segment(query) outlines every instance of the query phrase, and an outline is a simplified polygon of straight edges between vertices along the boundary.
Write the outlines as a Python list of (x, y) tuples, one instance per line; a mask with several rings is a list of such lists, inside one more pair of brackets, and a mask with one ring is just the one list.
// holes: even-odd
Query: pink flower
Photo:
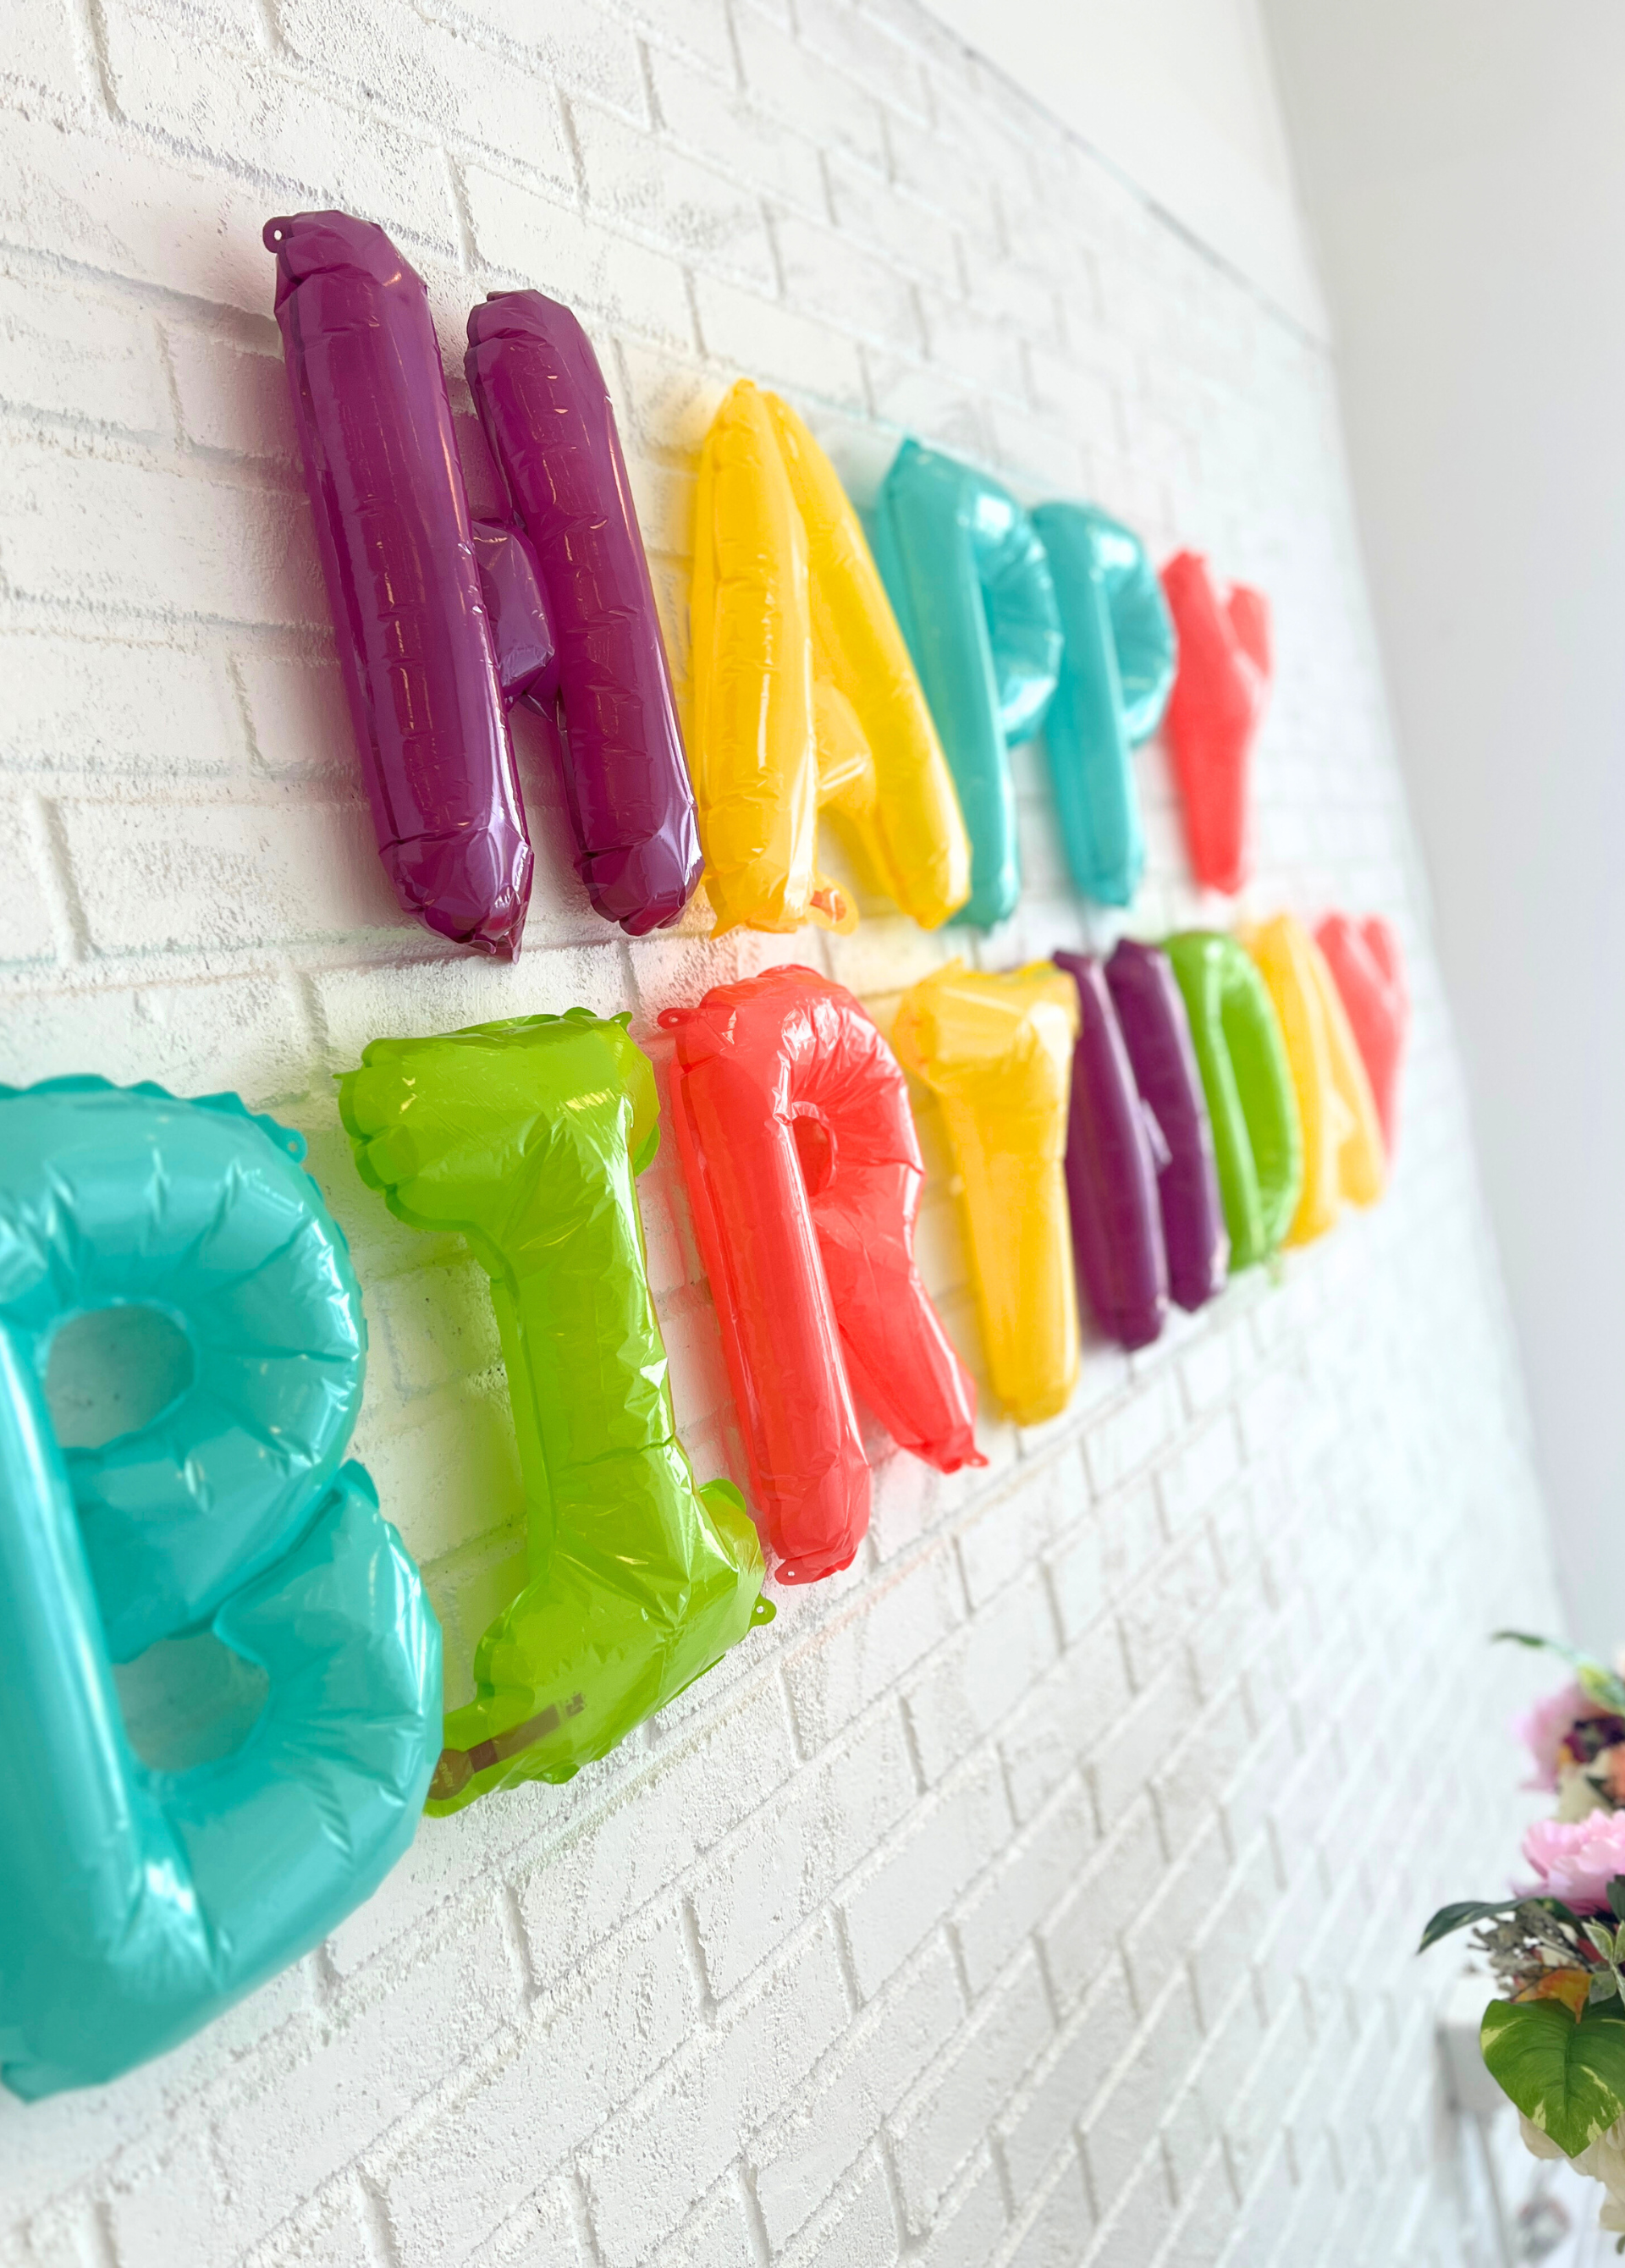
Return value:
[(1524, 1837), (1523, 1852), (1540, 1877), (1532, 1893), (1555, 1896), (1578, 1911), (1603, 1911), (1607, 1907), (1607, 1885), (1615, 1875), (1625, 1874), (1625, 1812), (1595, 1811), (1577, 1822), (1540, 1821), (1530, 1826)]
[(1559, 1745), (1575, 1720), (1591, 1712), (1593, 1707), (1577, 1683), (1572, 1683), (1535, 1705), (1515, 1722), (1514, 1730), (1528, 1748), (1535, 1766), (1536, 1777), (1525, 1785), (1533, 1789), (1555, 1793), (1558, 1787)]

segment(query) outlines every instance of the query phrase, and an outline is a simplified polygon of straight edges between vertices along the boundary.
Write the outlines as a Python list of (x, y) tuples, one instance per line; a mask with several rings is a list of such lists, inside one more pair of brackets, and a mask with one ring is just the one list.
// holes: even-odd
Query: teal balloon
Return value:
[(957, 460), (908, 440), (893, 460), (867, 523), (875, 559), (925, 692), (953, 775), (972, 850), (972, 895), (952, 919), (986, 928), (1010, 917), (1020, 897), (1021, 878), (1008, 749), (1038, 733), (1055, 689), (1061, 664), (1061, 623), (1045, 549), (1030, 517), (1002, 485)]
[(1160, 724), (1173, 682), (1177, 652), (1174, 626), (1156, 574), (1140, 539), (1126, 526), (1090, 505), (1056, 502), (1036, 507), (1031, 516), (1048, 559), (1066, 642), (1059, 683), (1045, 719), (1045, 738), (1069, 872), (1079, 893), (1102, 904), (1127, 908), (1136, 895), (1145, 864), (1145, 842), (1132, 755)]
[[(82, 1077), (0, 1094), (0, 2078), (25, 2099), (107, 2080), (175, 2044), (322, 1940), (377, 1884), (410, 1844), (441, 1741), (440, 1635), (419, 1577), (360, 1465), (342, 1461), (361, 1400), (366, 1344), (360, 1295), (343, 1237), (301, 1164), (303, 1140), (225, 1094), (193, 1102)], [(151, 1420), (96, 1448), (63, 1448), (48, 1411), (43, 1383), (53, 1336), (75, 1316), (122, 1305), (156, 1308), (184, 1335), (191, 1372)], [(240, 1742), (181, 1769), (143, 1763), (127, 1734), (112, 1665), (204, 1633), (225, 1649), (263, 1702)]]

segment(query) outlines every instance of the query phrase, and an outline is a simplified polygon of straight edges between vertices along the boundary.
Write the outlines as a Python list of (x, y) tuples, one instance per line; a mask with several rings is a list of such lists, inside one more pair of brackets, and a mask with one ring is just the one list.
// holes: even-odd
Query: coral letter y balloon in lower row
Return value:
[(1251, 861), (1249, 795), (1252, 743), (1267, 699), (1272, 667), (1267, 602), (1259, 592), (1239, 584), (1221, 595), (1203, 556), (1182, 551), (1163, 568), (1163, 582), (1178, 637), (1178, 666), (1167, 708), (1166, 725), (1193, 871), (1200, 886), (1234, 895), (1247, 880)]
[(780, 1580), (812, 1581), (848, 1565), (869, 1523), (871, 1480), (850, 1389), (854, 1389), (900, 1446), (947, 1473), (981, 1462), (974, 1444), (975, 1391), (946, 1337), (914, 1264), (912, 1247), (923, 1170), (902, 1071), (871, 1019), (850, 993), (805, 968), (788, 967), (710, 991), (697, 1009), (667, 1011), (660, 1020), (676, 1037), (671, 1101), (682, 1162), (746, 1441), (753, 1493)]
[(1072, 1057), (1079, 1025), (1078, 994), (1072, 978), (1045, 961), (1010, 974), (984, 975), (955, 961), (913, 987), (902, 999), (893, 1032), (898, 1057), (937, 1097), (961, 1185), (973, 1282), (992, 1384), (1008, 1413), (1021, 1425), (1037, 1424), (1064, 1410), (1076, 1381), (1079, 1350), (1078, 1309), (1064, 1169)]
[(653, 1070), (623, 1026), (578, 1011), (476, 1027), (436, 1039), (375, 1041), (341, 1086), (341, 1109), (362, 1176), (410, 1226), (462, 1234), (489, 1277), (509, 1382), (529, 1521), (529, 1579), (478, 1643), (476, 1699), (450, 1713), (427, 1808), (444, 1813), (524, 1779), (566, 1780), (700, 1675), (771, 1610), (759, 1600), (764, 1562), (739, 1491), (721, 1481), (698, 1489), (676, 1432), (663, 1348), (648, 1289), (634, 1178), (652, 1160), (659, 1137)]
[(1366, 1068), (1380, 1120), (1385, 1154), (1392, 1163), (1397, 1134), (1398, 1082), (1410, 1015), (1399, 940), (1389, 923), (1376, 916), (1359, 922), (1341, 914), (1328, 917), (1317, 929), (1316, 940), (1331, 970)]

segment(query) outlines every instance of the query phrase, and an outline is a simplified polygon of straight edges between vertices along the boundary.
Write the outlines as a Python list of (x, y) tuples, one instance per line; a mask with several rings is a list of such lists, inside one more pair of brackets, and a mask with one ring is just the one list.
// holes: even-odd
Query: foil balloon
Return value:
[(1158, 1189), (1171, 1296), (1182, 1309), (1193, 1313), (1222, 1290), (1227, 1279), (1230, 1247), (1220, 1193), (1212, 1130), (1184, 999), (1166, 953), (1127, 939), (1120, 940), (1105, 965), (1105, 978), (1138, 1090), (1157, 1135)]
[[(277, 259), (276, 313), (284, 339), (296, 426), (343, 678), (383, 864), (403, 907), (442, 937), (502, 958), (517, 953), (531, 886), (532, 858), (506, 718), (504, 688), (456, 447), (439, 351), (423, 283), (379, 227), (338, 212), (312, 212), (268, 221), (263, 239)], [(516, 588), (535, 576), (509, 548), (508, 627), (531, 652), (552, 643), (547, 624), (515, 622)]]
[(739, 1492), (725, 1481), (698, 1487), (675, 1430), (665, 1353), (649, 1291), (634, 1178), (654, 1158), (659, 1133), (653, 1070), (624, 1027), (574, 1009), (563, 1017), (531, 1016), (428, 1039), (376, 1040), (341, 1082), (340, 1108), (362, 1178), (413, 1228), (462, 1233), (489, 1277), (512, 1398), (530, 1534), (528, 1580), (479, 1640), (475, 1659), (476, 1698), (448, 1713), (427, 1808), (445, 1814), (525, 1779), (566, 1780), (689, 1685), (772, 1609), (760, 1596), (764, 1568), (757, 1538)]
[(1203, 556), (1182, 551), (1165, 565), (1162, 580), (1177, 632), (1178, 663), (1167, 709), (1166, 725), (1193, 872), (1200, 886), (1233, 895), (1247, 880), (1251, 862), (1249, 797), (1252, 747), (1267, 701), (1272, 669), (1267, 600), (1252, 587), (1237, 584), (1221, 595)]
[(1332, 973), (1367, 1071), (1379, 1117), (1385, 1155), (1392, 1164), (1397, 1131), (1398, 1084), (1410, 1015), (1399, 940), (1389, 923), (1376, 916), (1359, 922), (1339, 913), (1326, 918), (1316, 930), (1316, 939)]
[(517, 522), (539, 564), (557, 654), (556, 676), (525, 689), (522, 698), (558, 721), (577, 868), (595, 911), (636, 937), (676, 919), (701, 873), (694, 804), (654, 595), (610, 401), (595, 351), (572, 312), (535, 291), (495, 293), (469, 315), (466, 375)]
[(1146, 849), (1132, 751), (1157, 730), (1174, 677), (1175, 637), (1164, 593), (1142, 544), (1132, 531), (1092, 506), (1058, 502), (1037, 506), (1031, 515), (1051, 570), (1064, 638), (1060, 680), (1044, 725), (1063, 842), (1073, 883), (1082, 895), (1104, 905), (1132, 905), (1143, 871)]
[[(223, 1094), (193, 1103), (86, 1077), (0, 1093), (0, 2074), (24, 2098), (104, 2081), (174, 2046), (315, 1945), (372, 1891), (410, 1843), (438, 1746), (441, 1641), (418, 1576), (360, 1466), (342, 1460), (361, 1401), (366, 1339), (360, 1298), (343, 1239), (300, 1165), (301, 1138)], [(156, 1307), (183, 1336), (189, 1374), (150, 1420), (92, 1448), (59, 1446), (42, 1387), (54, 1336), (77, 1316), (119, 1307)], [(190, 1660), (211, 1640), (264, 1696), (247, 1736), (184, 1768), (150, 1768), (131, 1748), (112, 1669), (175, 1640), (163, 1661)]]
[(903, 1447), (945, 1473), (984, 1462), (974, 1444), (975, 1389), (946, 1337), (913, 1263), (912, 1243), (923, 1171), (902, 1071), (871, 1019), (850, 993), (805, 968), (784, 967), (709, 992), (697, 1009), (666, 1011), (660, 1021), (676, 1035), (671, 1106), (702, 1258), (710, 1278), (749, 1456), (752, 1491), (780, 1580), (815, 1580), (849, 1565), (869, 1522), (870, 1478), (850, 1388)]
[(854, 850), (862, 878), (926, 927), (939, 926), (969, 895), (970, 849), (947, 761), (864, 535), (827, 459), (794, 409), (743, 379), (725, 398), (706, 436), (700, 467), (691, 614), (699, 817), (718, 933), (740, 925), (788, 932), (810, 921), (846, 932), (857, 919), (846, 894), (817, 873), (817, 813), (828, 810)]
[(971, 890), (957, 917), (986, 929), (1012, 915), (1021, 890), (1009, 747), (1035, 737), (1044, 722), (1061, 667), (1062, 630), (1049, 563), (1033, 521), (1005, 488), (964, 463), (905, 440), (882, 484), (870, 522), (875, 558), (939, 728), (971, 845)]
[(1160, 1130), (1142, 1103), (1102, 966), (1095, 957), (1060, 951), (1053, 960), (1078, 987), (1081, 1021), (1073, 1062), (1065, 1167), (1073, 1240), (1079, 1273), (1097, 1323), (1107, 1337), (1131, 1350), (1153, 1343), (1162, 1331), (1167, 1307), (1168, 1276), (1157, 1176), (1171, 1160)]
[(1296, 1247), (1313, 1241), (1332, 1227), (1344, 1202), (1370, 1206), (1381, 1194), (1386, 1173), (1380, 1126), (1365, 1069), (1330, 972), (1308, 931), (1289, 913), (1245, 932), (1244, 943), (1263, 976), (1279, 1020), (1296, 1097), (1303, 1136), (1304, 1172), (1299, 1202), (1284, 1241)]
[(1217, 1170), (1234, 1270), (1254, 1265), (1270, 1257), (1283, 1242), (1296, 1214), (1304, 1182), (1304, 1146), (1299, 1109), (1278, 1017), (1258, 968), (1236, 939), (1220, 932), (1192, 932), (1169, 938), (1164, 947), (1184, 997), (1212, 1128)]
[(974, 1287), (990, 1376), (996, 1395), (1018, 1425), (1034, 1425), (1060, 1413), (1070, 1398), (1079, 1367), (1079, 1322), (1064, 1167), (1072, 1058), (1079, 1028), (1078, 991), (1072, 978), (1045, 961), (1002, 976), (974, 972), (956, 961), (912, 987), (900, 1004), (893, 1035), (898, 1057), (937, 1098), (961, 1186)]

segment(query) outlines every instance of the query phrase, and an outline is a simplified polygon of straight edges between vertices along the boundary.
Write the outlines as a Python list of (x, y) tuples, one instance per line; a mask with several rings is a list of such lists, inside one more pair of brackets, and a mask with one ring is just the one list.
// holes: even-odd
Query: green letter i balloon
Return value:
[(1299, 1110), (1277, 1015), (1258, 968), (1236, 939), (1221, 932), (1191, 932), (1171, 937), (1163, 944), (1185, 1001), (1211, 1120), (1221, 1193), (1230, 1245), (1231, 1272), (1264, 1261), (1280, 1247), (1294, 1219), (1303, 1186), (1304, 1156)]

